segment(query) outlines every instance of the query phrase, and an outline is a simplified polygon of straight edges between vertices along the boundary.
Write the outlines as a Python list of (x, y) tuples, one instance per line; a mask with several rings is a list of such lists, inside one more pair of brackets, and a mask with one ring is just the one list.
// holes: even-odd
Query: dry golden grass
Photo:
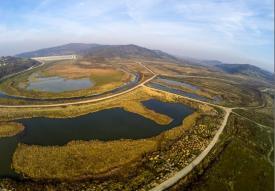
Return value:
[(184, 119), (182, 124), (155, 137), (141, 140), (120, 140), (104, 142), (102, 141), (73, 141), (63, 146), (34, 146), (22, 144), (19, 144), (13, 156), (12, 165), (16, 172), (21, 173), (28, 177), (35, 179), (59, 179), (74, 180), (90, 178), (106, 177), (122, 171), (119, 170), (127, 171), (129, 165), (134, 166), (146, 153), (150, 153), (158, 149), (169, 141), (177, 140), (187, 129), (192, 127), (201, 116), (199, 112), (195, 112)]
[(91, 103), (75, 105), (70, 105), (62, 107), (58, 107), (38, 108), (10, 108), (0, 109), (0, 120), (4, 121), (17, 119), (21, 118), (40, 117), (63, 118), (80, 116), (85, 114), (95, 112), (100, 110), (118, 107), (122, 107), (122, 103), (123, 104), (128, 101), (141, 101), (145, 100), (150, 99), (150, 96), (145, 92), (143, 86), (131, 92), (115, 97), (111, 99), (107, 99), (102, 101)]
[(109, 174), (113, 171), (117, 170), (127, 164), (135, 161), (141, 157), (144, 153), (152, 151), (157, 148), (157, 143), (153, 140), (122, 140), (118, 141), (111, 141), (107, 142), (97, 141), (86, 141), (88, 142), (81, 141), (71, 142), (64, 146), (59, 147), (59, 146), (46, 147), (40, 146), (31, 146), (20, 144), (17, 148), (13, 156), (13, 167), (16, 171), (29, 177), (43, 179), (66, 179), (73, 180), (101, 176), (104, 174)]
[(190, 65), (184, 65), (171, 62), (163, 61), (146, 61), (144, 62), (149, 64), (148, 65), (154, 72), (159, 74), (162, 75), (167, 75), (172, 76), (186, 74), (193, 75), (191, 74), (201, 73), (208, 74), (210, 73), (207, 68), (198, 66), (194, 67)]
[[(106, 92), (117, 88), (121, 86), (125, 83), (131, 80), (132, 75), (120, 69), (120, 66), (107, 65), (103, 67), (102, 64), (93, 64), (89, 67), (90, 66), (81, 65), (71, 61), (61, 61), (53, 64), (46, 65), (34, 71), (31, 71), (7, 80), (1, 83), (0, 84), (0, 89), (8, 94), (13, 95), (29, 97), (33, 98), (50, 99), (63, 98), (89, 96)], [(32, 90), (27, 90), (28, 84), (31, 81), (36, 81), (38, 77), (49, 77), (51, 76), (59, 76), (67, 79), (71, 79), (88, 78), (95, 83), (93, 86), (81, 89), (82, 90), (66, 91), (57, 93), (55, 92), (51, 92)]]
[[(187, 129), (192, 127), (201, 116), (201, 113), (208, 112), (215, 108), (203, 106), (197, 105), (193, 103), (193, 106), (197, 108), (197, 111), (184, 119), (182, 125), (179, 126), (162, 133), (155, 137), (142, 140), (120, 140), (107, 142), (95, 141), (87, 141), (73, 142), (63, 146), (48, 147), (38, 146), (20, 145), (15, 152), (13, 159), (13, 166), (17, 172), (22, 173), (32, 178), (43, 179), (52, 179), (52, 178), (73, 180), (91, 177), (103, 177), (112, 175), (116, 172), (120, 172), (121, 169), (127, 170), (129, 163), (134, 165), (133, 161), (141, 161), (139, 159), (145, 154), (154, 151), (159, 148), (166, 145), (166, 143), (178, 139)], [(97, 110), (96, 105), (102, 109), (108, 107), (112, 107), (117, 104), (126, 104), (125, 109), (149, 117), (148, 116), (159, 118), (160, 117), (150, 111), (146, 111), (140, 104), (140, 100), (146, 100), (152, 97), (163, 101), (187, 103), (192, 105), (192, 103), (187, 100), (183, 100), (179, 99), (179, 96), (154, 90), (147, 87), (142, 87), (132, 92), (114, 99), (115, 100), (108, 100), (94, 104), (85, 105), (89, 109), (93, 108)], [(164, 117), (164, 121), (169, 118)], [(74, 106), (70, 106), (73, 110)]]
[(172, 120), (173, 119), (163, 114), (157, 113), (155, 111), (148, 109), (145, 107), (144, 107), (142, 103), (134, 101), (126, 101), (122, 103), (122, 107), (127, 111), (138, 114), (154, 121), (159, 124), (164, 125), (169, 124)]
[[(182, 124), (174, 128), (164, 132), (155, 137), (142, 140), (120, 140), (107, 142), (97, 141), (82, 141), (72, 142), (66, 145), (62, 146), (47, 147), (39, 146), (19, 145), (13, 157), (13, 166), (18, 173), (21, 173), (31, 178), (38, 179), (60, 179), (73, 180), (91, 178), (106, 177), (129, 170), (129, 166), (133, 167), (140, 162), (143, 156), (164, 147), (182, 136), (188, 129), (193, 127), (199, 119), (204, 115), (201, 114), (210, 112), (215, 109), (209, 106), (203, 105), (184, 99), (179, 96), (172, 94), (154, 90), (147, 87), (141, 87), (134, 91), (110, 100), (106, 100), (95, 104), (88, 104), (84, 106), (78, 106), (83, 111), (87, 112), (84, 108), (98, 110), (108, 108), (118, 104), (122, 105), (125, 104), (125, 109), (138, 113), (154, 120), (160, 117), (150, 111), (145, 111), (140, 102), (152, 98), (158, 99), (162, 101), (177, 102), (187, 104), (197, 108), (197, 111), (184, 119)], [(70, 105), (70, 109), (74, 111), (75, 107)], [(165, 117), (159, 123), (164, 121), (169, 119)], [(68, 108), (62, 109), (67, 110)], [(82, 112), (78, 110), (77, 112)]]
[(0, 137), (8, 137), (13, 136), (23, 131), (24, 130), (24, 126), (22, 124), (14, 122), (0, 122)]
[(96, 76), (105, 77), (109, 77), (114, 75), (118, 75), (118, 72), (122, 72), (112, 68), (96, 68), (96, 66), (93, 67), (95, 68), (84, 67), (80, 67), (79, 65), (68, 63), (64, 63), (66, 64), (59, 64), (53, 65), (49, 67), (43, 71), (43, 74), (47, 76), (60, 76), (64, 78), (74, 78), (93, 77), (93, 76), (98, 77)]
[(180, 126), (169, 130), (163, 133), (164, 137), (164, 140), (173, 140), (179, 138), (183, 133), (183, 132), (189, 128), (190, 128), (196, 123), (197, 119), (201, 116), (200, 113), (196, 112), (194, 112), (194, 113), (190, 115), (185, 118)]
[[(187, 129), (192, 127), (201, 116), (201, 112), (212, 110), (212, 107), (199, 107), (199, 105), (194, 104), (198, 111), (185, 118), (180, 126), (174, 128), (162, 133), (155, 137), (142, 140), (121, 140), (105, 142), (99, 141), (82, 141), (72, 142), (64, 146), (45, 147), (39, 146), (19, 145), (13, 157), (13, 166), (17, 172), (22, 173), (32, 178), (43, 179), (51, 179), (55, 178), (72, 180), (93, 177), (103, 177), (112, 175), (116, 172), (120, 172), (121, 169), (127, 170), (127, 165), (134, 165), (133, 161), (138, 161), (143, 155), (154, 151), (165, 145), (169, 141), (177, 140)], [(145, 116), (153, 120), (160, 119), (159, 114), (155, 113), (142, 107), (140, 101), (154, 98), (163, 101), (187, 103), (193, 105), (189, 101), (179, 99), (179, 96), (163, 92), (157, 91), (147, 87), (142, 87), (125, 95), (120, 96), (112, 100), (107, 100), (97, 103), (77, 106), (82, 109), (77, 111), (77, 113), (88, 109), (99, 110), (108, 108), (120, 104), (122, 107), (125, 103), (125, 109)], [(167, 123), (169, 119), (165, 116), (161, 116), (163, 119), (158, 123)], [(69, 111), (75, 111), (75, 106), (69, 106)], [(68, 106), (62, 110), (64, 111), (68, 110)]]
[[(0, 121), (9, 121), (22, 118), (41, 117), (59, 118), (63, 118), (74, 117), (98, 111), (104, 109), (108, 109), (118, 107), (122, 107), (126, 110), (131, 110), (131, 112), (134, 112), (149, 118), (153, 120), (158, 123), (163, 124), (158, 120), (163, 120), (161, 116), (153, 117), (154, 116), (153, 112), (143, 112), (144, 108), (142, 110), (133, 108), (130, 103), (134, 102), (138, 103), (152, 98), (159, 99), (160, 101), (171, 102), (178, 102), (186, 104), (198, 109), (201, 110), (198, 103), (194, 102), (184, 99), (180, 96), (172, 94), (154, 90), (148, 87), (143, 86), (125, 94), (109, 99), (97, 102), (75, 105), (70, 105), (61, 107), (35, 108), (10, 108), (0, 109)], [(151, 114), (153, 115), (151, 117), (146, 115)], [(129, 104), (125, 103), (129, 102)]]
[(140, 160), (144, 154), (152, 152), (158, 149), (161, 145), (165, 146), (166, 142), (178, 139), (184, 132), (184, 131), (193, 126), (201, 115), (195, 111), (194, 113), (184, 119), (182, 125), (169, 130), (155, 137), (141, 140), (121, 140), (104, 142), (102, 141), (73, 141), (63, 146), (34, 146), (22, 144), (19, 144), (13, 156), (13, 160), (12, 165), (16, 172), (21, 173), (28, 177), (35, 179), (48, 179), (75, 180), (89, 178), (95, 178), (109, 176), (123, 169), (127, 171), (128, 165), (132, 165)]

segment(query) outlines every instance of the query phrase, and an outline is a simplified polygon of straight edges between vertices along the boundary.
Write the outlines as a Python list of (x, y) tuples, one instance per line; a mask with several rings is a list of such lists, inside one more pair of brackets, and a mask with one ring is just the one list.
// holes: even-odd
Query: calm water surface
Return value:
[(131, 88), (138, 84), (141, 79), (141, 76), (138, 74), (133, 75), (135, 76), (132, 80), (126, 83), (121, 86), (109, 91), (103, 93), (90, 95), (86, 96), (82, 96), (69, 98), (56, 98), (48, 99), (34, 98), (22, 97), (9, 95), (5, 93), (0, 91), (0, 98), (11, 99), (15, 99), (29, 101), (41, 101), (39, 102), (48, 101), (57, 101), (55, 102), (62, 101), (79, 101), (80, 99), (84, 99), (99, 98), (107, 95), (121, 92)]
[(184, 86), (189, 88), (193, 90), (197, 90), (200, 89), (196, 86), (186, 83), (174, 80), (162, 78), (158, 78), (159, 81), (164, 82), (170, 84), (178, 85), (180, 86)]
[(73, 79), (66, 79), (61, 77), (55, 76), (53, 77), (47, 77), (35, 78), (37, 79), (33, 82), (30, 82), (27, 87), (28, 90), (44, 91), (49, 92), (58, 93), (67, 91), (71, 91), (83, 89), (90, 87), (91, 87), (95, 84), (89, 78)]
[[(190, 93), (185, 92), (181, 90), (177, 90), (169, 87), (165, 88), (165, 86), (159, 85), (155, 83), (150, 83), (151, 87), (155, 87), (155, 88), (163, 90), (174, 93), (188, 97), (193, 98), (204, 101), (209, 101), (213, 103), (217, 104), (221, 103), (222, 99), (220, 96), (214, 96), (212, 100), (203, 96), (200, 96), (196, 94)], [(187, 87), (193, 90), (199, 90), (200, 88), (196, 86), (186, 83), (173, 80), (169, 79), (162, 78), (158, 78), (159, 80), (168, 84), (172, 84), (176, 85), (183, 86)]]
[(174, 103), (167, 103), (152, 99), (143, 102), (144, 106), (157, 112), (170, 116), (173, 120), (169, 125), (160, 125), (153, 121), (137, 114), (126, 111), (120, 108), (116, 108), (104, 110), (72, 118), (61, 119), (47, 118), (41, 117), (17, 120), (26, 127), (22, 133), (13, 137), (7, 138), (0, 138), (0, 177), (18, 177), (18, 175), (14, 173), (10, 167), (11, 163), (12, 155), (18, 143), (22, 143), (49, 146), (47, 145), (63, 145), (73, 140), (94, 140), (94, 139), (106, 141), (110, 140), (129, 139), (139, 139), (152, 137), (157, 135), (162, 132), (177, 126), (181, 124), (183, 118), (191, 114), (195, 110), (185, 105)]
[(159, 84), (154, 83), (150, 83), (149, 86), (154, 88), (162, 90), (184, 96), (196, 99), (203, 101), (211, 102), (212, 100), (210, 99), (196, 94), (190, 93), (185, 92), (181, 90), (175, 89), (169, 87), (163, 86)]

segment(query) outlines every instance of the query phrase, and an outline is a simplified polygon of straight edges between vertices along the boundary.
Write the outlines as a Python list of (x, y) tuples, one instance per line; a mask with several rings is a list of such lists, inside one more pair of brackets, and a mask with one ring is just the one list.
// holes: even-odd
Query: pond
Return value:
[[(155, 83), (151, 83), (151, 87), (155, 87), (155, 88), (159, 89), (173, 93), (174, 93), (188, 97), (196, 99), (203, 101), (211, 101), (212, 103), (219, 104), (223, 101), (222, 100), (221, 96), (217, 95), (215, 97), (214, 95), (212, 99), (192, 93), (188, 93), (183, 91), (184, 90), (177, 90), (173, 88), (170, 88), (166, 86), (164, 86), (160, 84)], [(187, 87), (195, 91), (195, 90), (199, 90), (200, 88), (196, 86), (186, 83), (179, 81), (163, 78), (158, 78), (159, 81), (162, 82), (169, 84), (183, 86)]]
[(35, 81), (30, 81), (27, 87), (27, 90), (43, 91), (47, 92), (58, 93), (68, 91), (73, 91), (91, 87), (94, 86), (94, 82), (89, 79), (90, 78), (72, 79), (66, 79), (61, 77), (55, 76), (51, 77), (43, 77), (35, 78)]
[(46, 99), (36, 98), (24, 97), (9, 95), (4, 92), (0, 91), (0, 98), (9, 99), (15, 99), (29, 101), (37, 101), (41, 102), (46, 101), (46, 102), (51, 101), (51, 102), (56, 101), (56, 102), (63, 101), (77, 101), (85, 99), (98, 98), (111, 94), (118, 93), (126, 90), (131, 88), (135, 86), (139, 83), (141, 79), (141, 75), (137, 73), (132, 75), (134, 76), (132, 80), (112, 90), (107, 91), (99, 94), (95, 94), (86, 96), (70, 97), (66, 98), (56, 98)]
[(150, 83), (149, 86), (153, 88), (162, 90), (173, 93), (180, 95), (181, 95), (192, 98), (197, 99), (202, 101), (211, 102), (212, 100), (206, 97), (191, 93), (189, 93), (176, 89), (171, 88), (166, 86), (163, 86), (159, 84), (154, 83)]
[(125, 111), (121, 108), (108, 109), (72, 118), (59, 119), (53, 118), (35, 117), (37, 118), (24, 119), (16, 120), (25, 126), (25, 130), (20, 134), (13, 137), (5, 138), (0, 138), (0, 177), (9, 177), (18, 178), (19, 176), (10, 168), (11, 164), (12, 155), (15, 150), (18, 143), (22, 143), (48, 146), (49, 145), (63, 145), (73, 140), (93, 140), (95, 139), (103, 141), (125, 139), (140, 139), (153, 137), (164, 131), (168, 130), (181, 124), (183, 119), (195, 110), (188, 106), (176, 103), (167, 103), (152, 99), (143, 102), (144, 106), (157, 112), (170, 116), (173, 120), (169, 125), (161, 125), (151, 120), (137, 114)]
[(169, 79), (163, 78), (158, 78), (159, 81), (162, 82), (169, 84), (183, 86), (187, 87), (193, 90), (198, 90), (200, 89), (196, 86), (186, 83), (179, 81)]

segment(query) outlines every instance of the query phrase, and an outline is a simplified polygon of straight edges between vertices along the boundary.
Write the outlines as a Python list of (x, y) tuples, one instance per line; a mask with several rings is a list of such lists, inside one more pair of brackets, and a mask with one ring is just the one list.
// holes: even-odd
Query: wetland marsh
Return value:
[[(0, 153), (6, 153), (0, 156), (0, 175), (3, 180), (1, 184), (6, 181), (26, 190), (30, 187), (42, 189), (45, 185), (49, 188), (64, 190), (79, 190), (79, 183), (88, 189), (99, 188), (103, 190), (148, 190), (170, 177), (188, 165), (203, 152), (212, 140), (219, 128), (225, 113), (219, 105), (229, 101), (230, 104), (239, 103), (245, 99), (248, 103), (251, 99), (254, 105), (259, 102), (259, 95), (256, 89), (248, 87), (242, 90), (243, 84), (235, 86), (235, 82), (209, 79), (178, 78), (172, 77), (184, 72), (180, 66), (170, 63), (162, 67), (160, 63), (147, 65), (138, 64), (136, 60), (113, 60), (109, 62), (94, 62), (77, 60), (54, 63), (9, 79), (0, 84), (0, 88), (3, 92), (0, 97), (17, 100), (19, 96), (23, 96), (35, 105), (40, 98), (41, 104), (52, 104), (51, 107), (4, 108), (0, 113), (0, 120), (4, 122), (20, 124), (24, 129), (0, 138)], [(59, 105), (54, 103), (64, 103), (71, 100), (86, 100), (123, 91), (135, 86), (138, 88), (108, 99), (83, 104), (65, 105)], [(268, 144), (263, 147), (268, 162), (272, 165), (273, 161), (270, 156), (273, 152), (270, 146), (273, 140), (269, 137)], [(272, 119), (267, 114), (270, 110), (260, 109), (264, 118), (269, 120), (267, 124), (271, 124)], [(243, 115), (255, 110), (235, 111)], [(142, 84), (147, 79), (151, 79), (152, 75), (157, 78)], [(164, 72), (166, 66), (171, 69)], [(187, 67), (191, 72), (196, 70)], [(151, 69), (160, 73), (150, 72)], [(222, 148), (218, 141), (217, 147)], [(198, 166), (198, 172), (202, 171)], [(262, 123), (261, 119), (256, 120)], [(17, 104), (22, 102), (13, 102)]]
[(1, 97), (7, 98), (10, 94), (11, 97), (22, 97), (38, 99), (52, 99), (82, 97), (101, 94), (107, 92), (123, 87), (123, 86), (135, 81), (137, 74), (133, 74), (119, 68), (109, 65), (106, 67), (92, 65), (92, 66), (85, 64), (85, 65), (71, 61), (59, 61), (57, 62), (52, 62), (48, 63), (42, 67), (38, 68), (33, 71), (29, 71), (13, 77), (3, 80), (0, 84), (0, 91), (3, 92)]
[(71, 118), (56, 119), (52, 118), (30, 118), (17, 120), (16, 122), (25, 126), (25, 130), (14, 137), (2, 139), (0, 141), (0, 152), (4, 151), (11, 154), (1, 155), (0, 158), (0, 176), (11, 176), (15, 174), (10, 168), (12, 155), (18, 143), (22, 143), (30, 145), (53, 146), (62, 146), (73, 140), (82, 140), (87, 141), (92, 140), (111, 141), (109, 140), (131, 139), (133, 140), (151, 138), (158, 135), (162, 132), (166, 131), (181, 124), (182, 120), (187, 116), (191, 114), (194, 110), (188, 106), (176, 103), (166, 103), (153, 99), (151, 99), (143, 102), (144, 106), (162, 114), (167, 115), (173, 119), (168, 125), (161, 125), (151, 120), (137, 114), (126, 111), (120, 108), (116, 108), (103, 110), (93, 113)]

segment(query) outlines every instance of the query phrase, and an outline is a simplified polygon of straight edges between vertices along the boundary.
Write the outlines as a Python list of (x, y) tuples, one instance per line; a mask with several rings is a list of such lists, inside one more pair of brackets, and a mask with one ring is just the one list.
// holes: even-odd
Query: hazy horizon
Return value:
[(136, 2), (126, 0), (112, 1), (104, 0), (97, 2), (84, 0), (78, 1), (70, 1), (45, 0), (41, 1), (29, 0), (1, 1), (0, 12), (0, 56), (7, 55), (13, 55), (23, 52), (71, 43), (126, 44), (134, 44), (152, 49), (158, 49), (174, 55), (202, 59), (219, 60), (224, 62), (252, 64), (270, 71), (274, 71), (274, 2), (270, 0), (258, 1), (254, 0), (248, 1), (219, 1), (213, 0), (205, 2), (201, 0), (171, 1), (154, 0), (148, 1), (143, 0)]

